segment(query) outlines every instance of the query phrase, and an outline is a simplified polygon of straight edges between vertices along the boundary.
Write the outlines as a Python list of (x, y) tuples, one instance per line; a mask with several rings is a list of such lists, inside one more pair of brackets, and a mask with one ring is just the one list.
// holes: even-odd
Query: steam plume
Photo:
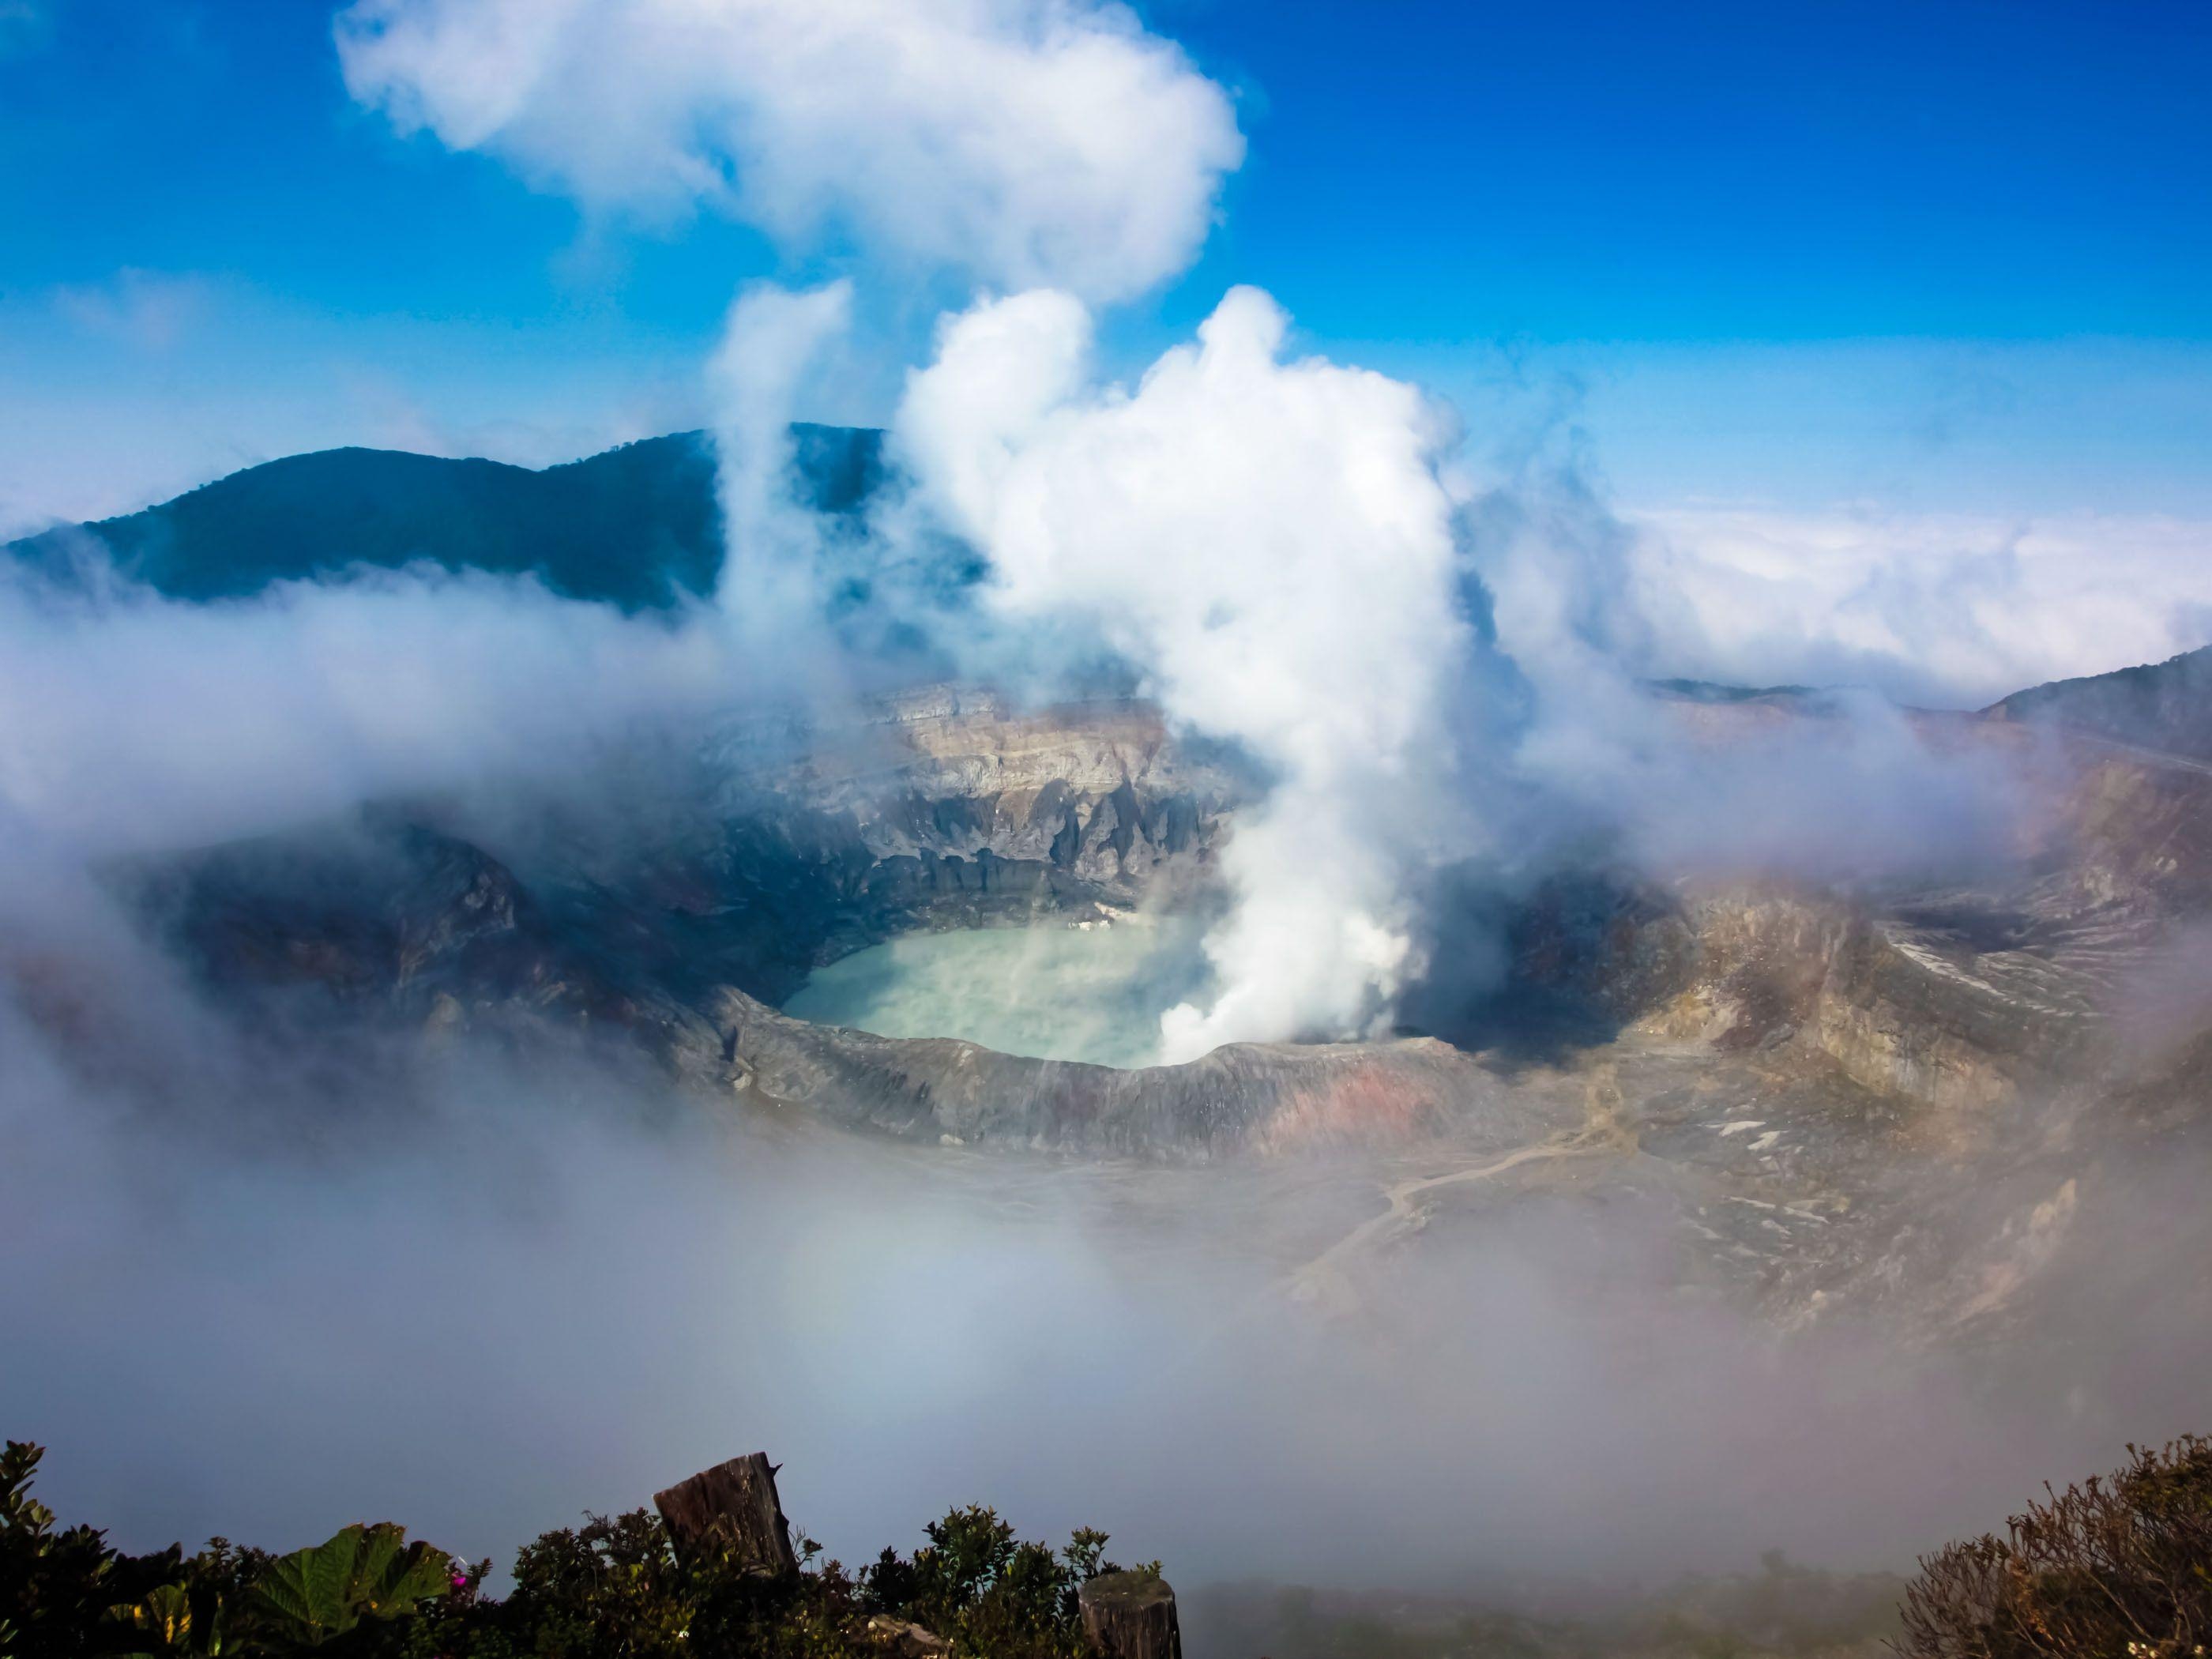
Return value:
[(1267, 799), (1241, 823), (1224, 860), (1235, 908), (1206, 944), (1223, 987), (1210, 1009), (1182, 1005), (1163, 1021), (1165, 1057), (1187, 1060), (1223, 1042), (1357, 1032), (1385, 1017), (1412, 949), (1403, 874), (1420, 848), (1449, 750), (1442, 720), (1449, 683), (1472, 641), (1455, 604), (1451, 504), (1431, 464), (1443, 432), (1435, 411), (1413, 386), (1318, 360), (1281, 361), (1286, 319), (1267, 295), (1233, 289), (1189, 345), (1168, 351), (1133, 391), (1095, 385), (1087, 374), (1091, 320), (1077, 299), (1043, 290), (982, 304), (944, 326), (935, 362), (913, 376), (896, 427), (901, 453), (941, 514), (992, 561), (992, 603), (1009, 619), (1079, 615), (1140, 669), (1172, 721), (1243, 746), (1275, 775)]

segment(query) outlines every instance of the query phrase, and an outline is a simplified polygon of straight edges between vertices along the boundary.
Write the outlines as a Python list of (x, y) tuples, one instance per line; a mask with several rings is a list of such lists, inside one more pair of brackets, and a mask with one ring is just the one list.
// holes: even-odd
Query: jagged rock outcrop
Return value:
[(1175, 1593), (1155, 1572), (1118, 1572), (1100, 1575), (1084, 1583), (1078, 1594), (1085, 1636), (1103, 1659), (1182, 1659)]

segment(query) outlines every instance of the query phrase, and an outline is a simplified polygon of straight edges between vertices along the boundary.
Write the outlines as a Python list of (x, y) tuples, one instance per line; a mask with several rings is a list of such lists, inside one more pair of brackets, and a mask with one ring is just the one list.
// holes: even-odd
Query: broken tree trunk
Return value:
[(1182, 1659), (1174, 1592), (1164, 1580), (1148, 1573), (1124, 1572), (1102, 1575), (1083, 1583), (1078, 1595), (1085, 1634), (1105, 1659)]
[(775, 1577), (797, 1571), (798, 1563), (775, 1483), (775, 1470), (764, 1453), (757, 1452), (724, 1462), (655, 1494), (654, 1500), (678, 1554), (690, 1558), (708, 1552), (726, 1552), (744, 1570)]

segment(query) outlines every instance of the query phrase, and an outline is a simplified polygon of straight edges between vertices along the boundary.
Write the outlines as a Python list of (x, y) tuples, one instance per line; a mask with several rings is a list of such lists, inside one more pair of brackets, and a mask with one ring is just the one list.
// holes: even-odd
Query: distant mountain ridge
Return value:
[[(640, 441), (575, 462), (536, 470), (494, 462), (353, 447), (299, 455), (254, 466), (137, 514), (47, 532), (7, 544), (9, 556), (63, 577), (77, 563), (87, 535), (106, 546), (118, 570), (172, 597), (198, 600), (244, 597), (280, 580), (319, 579), (356, 568), (395, 568), (414, 562), (506, 574), (534, 574), (565, 597), (610, 602), (631, 611), (665, 607), (713, 590), (723, 556), (713, 447), (706, 433), (690, 432)], [(797, 493), (823, 512), (855, 512), (882, 479), (881, 434), (874, 429), (796, 425)]]
[[(447, 569), (536, 575), (557, 594), (636, 610), (664, 609), (714, 590), (724, 550), (710, 434), (694, 431), (638, 441), (574, 462), (535, 470), (489, 460), (351, 447), (297, 455), (253, 466), (136, 514), (46, 532), (5, 544), (0, 552), (64, 580), (79, 563), (88, 536), (106, 547), (118, 571), (173, 598), (198, 600), (245, 597), (276, 583), (424, 562)], [(2212, 760), (2212, 646), (2154, 664), (2026, 688), (1980, 711), (1984, 720), (2057, 725), (2118, 743), (2198, 760)], [(880, 429), (795, 424), (795, 495), (826, 514), (856, 515), (887, 476)], [(1831, 692), (1800, 685), (1754, 688), (1675, 678), (1647, 683), (1656, 695), (1679, 702), (1817, 711)]]
[(2126, 668), (2097, 676), (2052, 682), (2016, 692), (1983, 711), (1984, 718), (2027, 723), (2054, 723), (2130, 746), (2200, 759), (2212, 759), (2212, 645), (2155, 664)]

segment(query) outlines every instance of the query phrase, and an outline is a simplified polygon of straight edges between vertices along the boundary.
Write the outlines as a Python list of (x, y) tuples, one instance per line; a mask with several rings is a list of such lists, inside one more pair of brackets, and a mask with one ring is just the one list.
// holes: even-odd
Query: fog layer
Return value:
[(1168, 1172), (944, 1154), (679, 1113), (613, 1060), (556, 1045), (526, 1062), (469, 1051), (359, 1074), (344, 1097), (293, 1098), (273, 1072), (241, 1136), (236, 1102), (169, 1097), (164, 1111), (86, 1079), (11, 1014), (0, 1054), (0, 1238), (20, 1270), (0, 1278), (0, 1418), (52, 1449), (45, 1495), (138, 1547), (214, 1534), (289, 1546), (359, 1517), (397, 1517), (453, 1549), (493, 1554), (585, 1509), (628, 1507), (693, 1468), (759, 1447), (786, 1462), (785, 1502), (799, 1524), (850, 1560), (899, 1541), (952, 1502), (989, 1501), (1036, 1533), (1097, 1523), (1189, 1583), (1223, 1574), (1407, 1583), (1492, 1573), (1653, 1572), (1740, 1562), (1770, 1545), (1829, 1562), (1888, 1561), (1990, 1515), (2039, 1471), (2104, 1457), (2112, 1430), (1978, 1396), (1940, 1358), (1905, 1357), (1856, 1331), (1781, 1345), (1710, 1304), (1659, 1293), (1672, 1268), (1638, 1217), (1533, 1206), (1359, 1267), (1361, 1312), (1348, 1322), (1290, 1295), (1291, 1271), (1376, 1207), (1365, 1179), (1309, 1166)]

